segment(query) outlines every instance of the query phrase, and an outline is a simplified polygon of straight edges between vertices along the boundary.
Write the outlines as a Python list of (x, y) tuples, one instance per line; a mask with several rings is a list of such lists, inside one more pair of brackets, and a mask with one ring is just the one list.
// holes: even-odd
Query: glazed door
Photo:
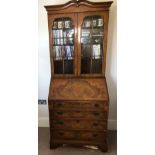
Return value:
[(49, 33), (50, 39), (49, 37), (50, 43), (51, 69), (52, 76), (58, 77), (65, 76), (75, 76), (77, 73), (77, 42), (76, 44), (77, 38), (77, 14), (63, 14), (61, 15), (55, 15), (49, 16)]
[(94, 13), (79, 13), (78, 16), (78, 75), (83, 76), (104, 76), (105, 72), (106, 56), (107, 33), (108, 21), (108, 13), (96, 12), (92, 12)]

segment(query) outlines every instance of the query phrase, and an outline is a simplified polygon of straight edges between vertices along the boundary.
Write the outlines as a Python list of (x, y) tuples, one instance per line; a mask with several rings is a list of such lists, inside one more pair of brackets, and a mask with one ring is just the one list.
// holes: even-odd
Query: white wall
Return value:
[[(48, 31), (47, 14), (44, 5), (62, 4), (68, 2), (68, 0), (45, 0), (47, 1), (42, 0), (38, 0), (38, 28), (39, 32), (38, 39), (38, 53), (39, 51), (38, 58), (38, 69), (39, 67), (38, 76), (38, 98), (41, 99), (47, 99), (48, 97), (48, 91), (50, 79), (50, 65), (49, 48)], [(108, 129), (116, 129), (117, 111), (117, 81), (117, 70), (116, 72), (117, 66), (117, 41), (116, 43), (117, 37), (117, 17), (116, 0), (115, 0), (110, 9), (109, 26), (108, 40), (107, 55), (106, 77), (107, 79), (108, 87), (110, 98), (110, 105)], [(39, 126), (48, 126), (48, 109), (47, 105), (39, 105), (38, 108), (38, 112)], [(98, 2), (103, 2), (103, 0), (98, 0)], [(91, 1), (95, 1), (96, 2), (95, 0), (91, 0)]]
[(108, 88), (110, 99), (109, 119), (109, 128), (112, 129), (116, 129), (117, 127), (117, 91), (117, 4), (116, 0), (115, 0), (110, 9), (109, 19), (108, 34), (108, 38), (107, 53), (107, 57), (106, 72), (106, 76), (107, 80)]

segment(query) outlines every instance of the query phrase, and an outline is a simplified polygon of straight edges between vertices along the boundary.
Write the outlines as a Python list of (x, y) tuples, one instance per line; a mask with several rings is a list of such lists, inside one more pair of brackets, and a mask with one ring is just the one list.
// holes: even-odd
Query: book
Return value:
[(93, 51), (92, 55), (93, 53), (93, 58), (95, 59), (99, 59), (101, 56), (101, 52), (100, 47), (101, 49), (100, 44), (96, 44), (98, 45), (93, 45), (93, 49), (92, 47)]

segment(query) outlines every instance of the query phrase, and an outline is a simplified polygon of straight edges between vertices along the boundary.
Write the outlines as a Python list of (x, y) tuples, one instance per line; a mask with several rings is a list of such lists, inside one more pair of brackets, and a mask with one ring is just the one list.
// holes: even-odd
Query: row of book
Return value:
[(74, 46), (54, 46), (53, 48), (54, 52), (54, 56), (55, 60), (62, 60), (62, 58), (65, 59), (73, 59), (74, 55)]
[(81, 51), (82, 49), (81, 54), (84, 59), (85, 58), (100, 59), (102, 54), (102, 46), (99, 44), (95, 44), (97, 45), (86, 45), (82, 46), (82, 47)]
[(74, 33), (74, 29), (70, 29), (72, 30), (65, 30), (67, 31), (59, 30), (53, 30), (53, 37), (56, 38), (69, 37), (73, 37)]
[(96, 37), (92, 38), (83, 38), (85, 37), (81, 38), (81, 43), (84, 44), (93, 44), (91, 45), (96, 44), (103, 44), (103, 38), (99, 37), (101, 38)]
[(102, 18), (94, 19), (92, 21), (91, 17), (90, 19), (84, 20), (83, 25), (83, 27), (102, 27), (104, 23), (103, 24), (103, 19)]
[(66, 28), (71, 28), (72, 27), (72, 23), (71, 20), (63, 20), (65, 21), (59, 20), (61, 21), (54, 21), (53, 26), (54, 29), (59, 28), (59, 29)]
[(85, 29), (82, 30), (82, 35), (80, 36), (85, 37), (93, 37), (93, 36), (97, 37), (101, 37), (102, 36), (103, 37), (104, 36), (103, 31), (99, 30), (101, 31), (95, 30), (92, 31)]
[(72, 38), (65, 38), (59, 39), (60, 38), (56, 39), (53, 39), (53, 44), (56, 45), (73, 45), (74, 43), (74, 39)]

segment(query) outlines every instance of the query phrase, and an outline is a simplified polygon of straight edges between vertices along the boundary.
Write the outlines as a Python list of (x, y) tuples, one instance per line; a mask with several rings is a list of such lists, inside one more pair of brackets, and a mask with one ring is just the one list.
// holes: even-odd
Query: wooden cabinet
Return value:
[(108, 93), (105, 75), (106, 58), (107, 40), (109, 9), (112, 3), (111, 1), (105, 2), (92, 2), (81, 0), (77, 1), (73, 0), (63, 5), (45, 6), (48, 14), (49, 37), (51, 68), (51, 80), (49, 90), (49, 95), (48, 99), (50, 124), (50, 148), (54, 148), (63, 144), (86, 145), (95, 145), (102, 149), (102, 151), (107, 151), (107, 126), (109, 102)]

